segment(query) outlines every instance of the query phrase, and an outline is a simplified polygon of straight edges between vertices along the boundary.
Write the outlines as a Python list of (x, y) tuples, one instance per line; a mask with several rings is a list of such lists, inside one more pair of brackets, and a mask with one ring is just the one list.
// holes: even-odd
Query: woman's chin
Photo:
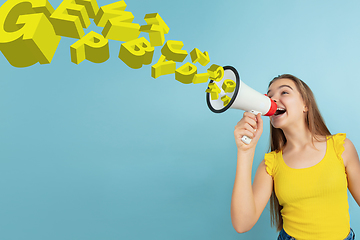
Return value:
[(273, 127), (276, 128), (282, 128), (284, 126), (285, 122), (284, 123), (284, 118), (286, 114), (285, 112), (284, 114), (275, 116), (275, 115), (271, 117), (270, 121)]
[(275, 124), (271, 123), (273, 127), (273, 128), (280, 129), (282, 128), (282, 126), (278, 124)]

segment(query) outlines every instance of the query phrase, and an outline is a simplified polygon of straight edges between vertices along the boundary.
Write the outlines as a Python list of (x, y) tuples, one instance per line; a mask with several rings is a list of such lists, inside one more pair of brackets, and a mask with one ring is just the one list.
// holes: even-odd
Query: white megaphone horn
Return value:
[[(218, 93), (218, 98), (212, 97), (210, 91), (207, 90), (206, 97), (207, 104), (210, 110), (215, 113), (222, 113), (229, 109), (229, 108), (238, 109), (254, 113), (255, 115), (259, 113), (265, 116), (270, 116), (274, 114), (277, 110), (277, 106), (275, 102), (267, 96), (260, 93), (251, 88), (244, 83), (240, 80), (239, 75), (237, 71), (234, 67), (230, 66), (223, 66), (224, 72), (223, 78), (219, 81), (215, 81), (211, 80), (210, 83), (214, 83), (217, 85)], [(235, 88), (230, 92), (226, 90), (225, 83), (235, 84)], [(243, 135), (242, 140), (245, 144), (250, 144), (251, 138)]]

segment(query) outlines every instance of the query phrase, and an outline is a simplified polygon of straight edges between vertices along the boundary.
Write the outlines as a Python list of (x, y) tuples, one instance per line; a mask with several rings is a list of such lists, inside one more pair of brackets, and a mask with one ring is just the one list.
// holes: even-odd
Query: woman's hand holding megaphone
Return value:
[[(243, 117), (237, 124), (235, 127), (234, 136), (235, 136), (235, 140), (238, 150), (241, 150), (246, 151), (251, 149), (255, 149), (255, 147), (263, 131), (263, 121), (261, 118), (261, 114), (259, 113), (256, 115), (250, 112), (244, 112)], [(250, 140), (249, 144), (245, 143), (246, 141), (244, 143), (244, 136), (251, 139)]]

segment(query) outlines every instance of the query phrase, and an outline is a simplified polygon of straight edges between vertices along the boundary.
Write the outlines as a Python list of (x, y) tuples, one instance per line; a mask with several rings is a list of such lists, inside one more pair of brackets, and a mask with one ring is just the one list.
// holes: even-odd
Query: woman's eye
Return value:
[(288, 94), (288, 92), (284, 91), (280, 94), (284, 95), (282, 94)]

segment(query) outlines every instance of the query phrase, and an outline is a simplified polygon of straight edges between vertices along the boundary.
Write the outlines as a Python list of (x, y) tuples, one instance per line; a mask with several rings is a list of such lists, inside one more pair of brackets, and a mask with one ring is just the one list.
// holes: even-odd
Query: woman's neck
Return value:
[(305, 147), (310, 145), (313, 146), (314, 136), (306, 126), (306, 124), (294, 127), (287, 129), (283, 129), (283, 131), (287, 141), (285, 146), (284, 149), (289, 150), (300, 150), (305, 148)]

